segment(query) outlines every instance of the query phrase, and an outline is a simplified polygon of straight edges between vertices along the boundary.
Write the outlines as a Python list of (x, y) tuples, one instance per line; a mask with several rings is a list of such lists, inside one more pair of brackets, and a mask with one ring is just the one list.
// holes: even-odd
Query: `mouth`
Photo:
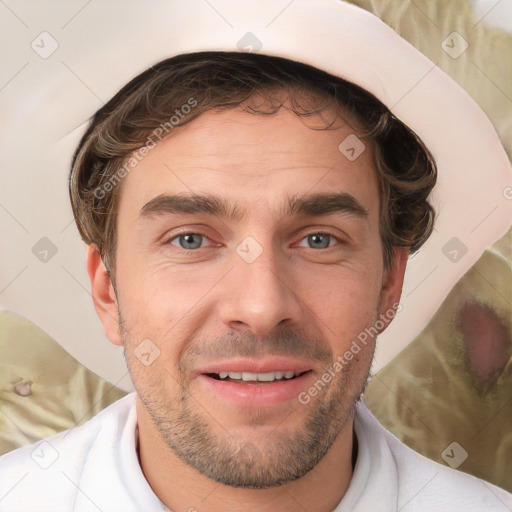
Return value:
[(239, 372), (223, 371), (216, 373), (205, 373), (206, 376), (218, 381), (229, 382), (237, 384), (246, 385), (270, 384), (275, 382), (290, 381), (298, 378), (307, 373), (311, 372), (312, 370), (301, 371), (287, 370), (260, 373), (248, 372)]
[(223, 407), (239, 406), (246, 407), (271, 408), (298, 400), (299, 394), (310, 386), (315, 377), (315, 372), (310, 363), (306, 362), (294, 361), (275, 358), (267, 361), (243, 360), (219, 362), (207, 368), (202, 368), (197, 375), (200, 392), (205, 394), (207, 402), (216, 403)]

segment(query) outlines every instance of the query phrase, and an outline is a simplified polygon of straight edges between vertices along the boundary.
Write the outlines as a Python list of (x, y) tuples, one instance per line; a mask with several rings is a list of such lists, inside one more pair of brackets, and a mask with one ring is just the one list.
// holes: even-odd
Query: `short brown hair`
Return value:
[[(134, 78), (94, 115), (74, 154), (69, 181), (69, 190), (73, 212), (81, 237), (87, 244), (95, 243), (115, 285), (116, 220), (120, 186), (115, 186), (128, 170), (127, 163), (136, 151), (143, 149), (157, 132), (167, 134), (211, 109), (221, 110), (234, 108), (244, 103), (256, 93), (266, 96), (268, 109), (244, 108), (248, 112), (263, 115), (273, 114), (283, 106), (283, 102), (277, 102), (273, 93), (289, 92), (293, 111), (298, 116), (309, 116), (335, 106), (347, 118), (355, 119), (365, 138), (374, 143), (376, 169), (380, 191), (380, 231), (385, 271), (391, 266), (393, 246), (408, 247), (411, 253), (417, 251), (433, 231), (435, 212), (427, 199), (436, 182), (437, 171), (434, 159), (419, 137), (391, 113), (389, 109), (371, 94), (358, 86), (308, 65), (278, 57), (252, 53), (211, 51), (183, 54), (160, 62)], [(316, 98), (315, 107), (300, 105), (299, 97)], [(331, 129), (332, 123), (320, 129)]]

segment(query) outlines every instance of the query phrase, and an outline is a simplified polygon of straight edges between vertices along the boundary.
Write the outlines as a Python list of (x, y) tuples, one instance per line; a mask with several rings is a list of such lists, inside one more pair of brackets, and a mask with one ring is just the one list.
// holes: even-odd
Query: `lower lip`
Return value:
[(270, 383), (258, 383), (253, 381), (248, 383), (239, 384), (228, 381), (217, 380), (206, 375), (202, 374), (198, 376), (199, 381), (218, 398), (225, 399), (241, 406), (269, 407), (278, 405), (290, 400), (297, 400), (300, 393), (306, 389), (313, 376), (313, 372), (309, 371), (300, 376), (290, 380), (275, 381)]

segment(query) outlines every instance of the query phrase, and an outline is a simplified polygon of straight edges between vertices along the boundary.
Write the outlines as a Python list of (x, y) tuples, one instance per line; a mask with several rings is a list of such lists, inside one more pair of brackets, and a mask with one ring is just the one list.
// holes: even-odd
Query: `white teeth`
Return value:
[(246, 381), (255, 381), (270, 382), (276, 380), (290, 379), (295, 376), (300, 374), (300, 372), (290, 371), (285, 372), (281, 371), (262, 373), (242, 372), (229, 372), (223, 371), (218, 374), (220, 379), (224, 379), (228, 378)]
[(275, 380), (275, 376), (274, 372), (270, 372), (268, 373), (263, 373), (257, 374), (257, 380), (260, 381), (271, 381)]

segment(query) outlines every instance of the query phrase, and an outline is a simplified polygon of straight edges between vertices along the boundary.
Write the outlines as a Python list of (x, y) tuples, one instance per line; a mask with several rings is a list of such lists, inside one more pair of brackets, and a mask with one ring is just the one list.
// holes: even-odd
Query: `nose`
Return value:
[(222, 296), (220, 300), (219, 312), (222, 322), (230, 328), (238, 330), (250, 330), (255, 336), (265, 336), (278, 326), (283, 328), (285, 324), (290, 326), (297, 325), (304, 316), (304, 305), (299, 298), (290, 269), (284, 269), (285, 262), (281, 260), (278, 264), (272, 250), (267, 246), (253, 262), (249, 263), (235, 253), (233, 259), (235, 268), (227, 275)]

